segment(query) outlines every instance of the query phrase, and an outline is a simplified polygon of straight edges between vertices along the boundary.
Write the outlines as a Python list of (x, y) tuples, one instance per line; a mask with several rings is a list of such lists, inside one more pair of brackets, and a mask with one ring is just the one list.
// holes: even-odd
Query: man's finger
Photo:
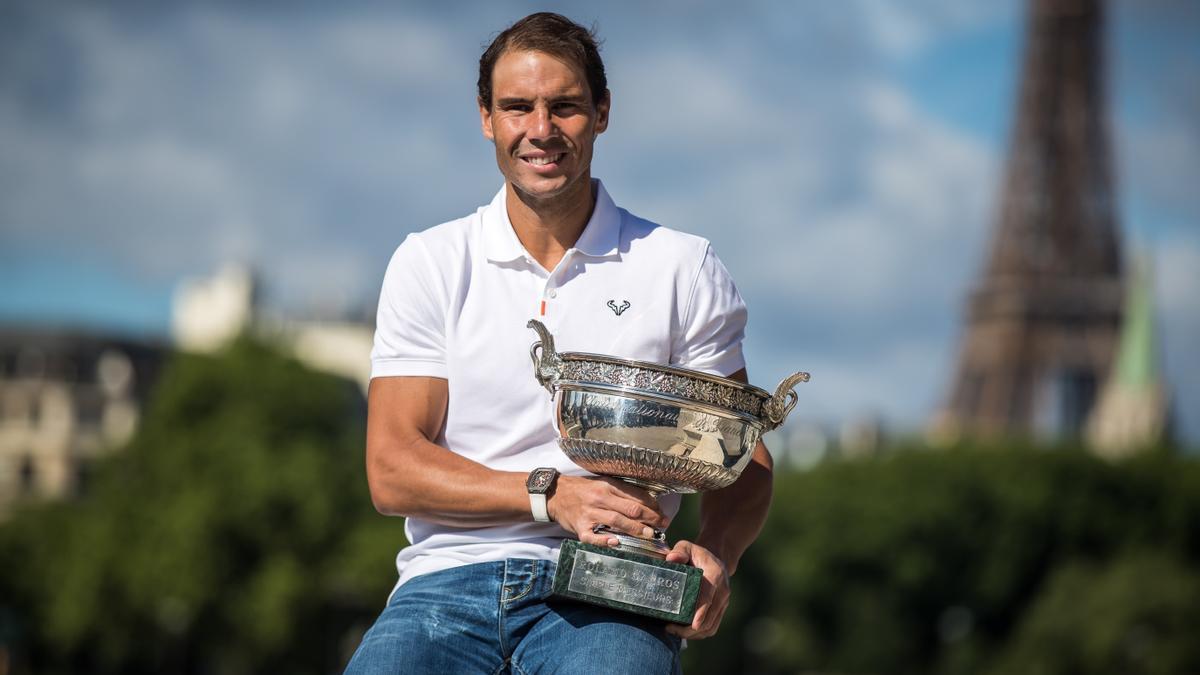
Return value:
[(627, 500), (617, 495), (611, 495), (597, 504), (598, 508), (606, 509), (628, 520), (640, 522), (652, 528), (665, 529), (670, 522), (662, 512), (651, 509), (639, 503)]
[(647, 508), (661, 515), (662, 515), (661, 507), (657, 499), (644, 489), (625, 482), (613, 479), (606, 479), (606, 481), (621, 497), (635, 501)]
[(620, 532), (645, 539), (650, 539), (654, 537), (654, 529), (642, 522), (630, 519), (618, 513), (610, 513), (606, 519), (608, 522), (600, 523)]
[(710, 604), (705, 614), (703, 622), (697, 628), (698, 631), (706, 636), (714, 634), (719, 625), (724, 613), (728, 606), (729, 594), (716, 594), (713, 600)]
[(686, 541), (679, 541), (674, 546), (665, 559), (669, 562), (684, 564), (690, 564), (692, 556), (691, 553), (691, 544)]
[(704, 626), (708, 618), (712, 613), (711, 611), (712, 607), (711, 603), (706, 603), (705, 605), (699, 608), (694, 615), (691, 627), (693, 631), (700, 633), (702, 626)]
[(691, 628), (698, 633), (702, 633), (706, 626), (706, 621), (711, 617), (715, 616), (714, 607), (714, 588), (706, 581), (701, 584), (701, 588), (697, 604), (698, 608), (693, 618)]
[(669, 525), (670, 520), (667, 515), (656, 506), (652, 507), (626, 498), (622, 495), (613, 494), (600, 501), (597, 505), (619, 513), (631, 519), (640, 521), (657, 528), (664, 529)]
[(697, 622), (702, 621), (708, 612), (708, 606), (698, 602), (692, 624), (686, 626), (677, 624), (668, 625), (667, 631), (670, 633), (686, 639), (698, 637)]
[(581, 542), (604, 547), (613, 547), (619, 545), (619, 540), (611, 533), (602, 531), (600, 532), (594, 532), (591, 526), (579, 527), (576, 533)]
[[(717, 574), (715, 579), (709, 579), (707, 575), (711, 569), (705, 569), (706, 574), (705, 580), (709, 589), (709, 608), (705, 615), (705, 623), (695, 625), (696, 629), (702, 633), (711, 633), (715, 631), (721, 620), (729, 599), (729, 590), (724, 570), (718, 567), (716, 570)], [(706, 562), (717, 563), (711, 559)]]

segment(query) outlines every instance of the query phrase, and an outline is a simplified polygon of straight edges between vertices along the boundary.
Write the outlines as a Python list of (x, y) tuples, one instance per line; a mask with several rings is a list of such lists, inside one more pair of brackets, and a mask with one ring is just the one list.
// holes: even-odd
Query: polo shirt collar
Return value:
[(619, 248), (621, 219), (618, 209), (599, 179), (592, 179), (596, 190), (596, 200), (592, 215), (576, 243), (574, 248), (582, 254), (595, 257), (602, 257), (616, 254)]
[[(596, 200), (592, 215), (573, 248), (581, 254), (596, 257), (603, 257), (616, 254), (619, 246), (621, 219), (620, 212), (599, 179), (592, 179), (596, 192)], [(506, 186), (502, 186), (491, 202), (484, 210), (482, 218), (484, 249), (486, 257), (491, 262), (506, 262), (526, 258), (528, 254), (519, 240), (507, 215), (506, 198)]]

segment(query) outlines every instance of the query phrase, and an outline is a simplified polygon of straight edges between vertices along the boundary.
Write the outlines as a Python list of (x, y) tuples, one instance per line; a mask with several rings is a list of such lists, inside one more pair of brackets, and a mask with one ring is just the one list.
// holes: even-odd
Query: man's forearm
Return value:
[[(531, 521), (532, 514), (525, 484), (527, 473), (494, 470), (420, 438), (387, 451), (367, 451), (377, 459), (368, 463), (368, 479), (376, 509), (388, 515), (401, 515), (452, 526), (472, 528)], [(650, 536), (654, 529), (665, 527), (668, 520), (655, 499), (643, 490), (610, 478), (563, 475), (547, 496), (547, 512), (552, 520), (587, 543), (612, 546), (618, 541), (609, 534), (592, 532), (592, 525), (603, 524), (615, 531), (641, 536)]]
[(773, 477), (772, 459), (765, 445), (759, 441), (752, 459), (736, 482), (725, 488), (704, 493), (701, 498), (700, 527), (696, 543), (712, 552), (724, 563), (729, 574), (734, 573), (743, 554), (757, 537), (765, 522), (771, 501)]
[(481, 527), (519, 522), (531, 519), (527, 494), (524, 488), (526, 474), (493, 470), (435, 444), (422, 439), (411, 441), (407, 446), (374, 453), (376, 460), (367, 466), (373, 501), (381, 513), (414, 517), (457, 527)]

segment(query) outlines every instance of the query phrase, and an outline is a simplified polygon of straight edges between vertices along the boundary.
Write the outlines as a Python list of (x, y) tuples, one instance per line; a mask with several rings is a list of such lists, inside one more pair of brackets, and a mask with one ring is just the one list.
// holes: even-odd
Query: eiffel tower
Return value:
[(1018, 108), (999, 210), (983, 274), (968, 300), (964, 335), (949, 400), (934, 427), (939, 435), (984, 437), (1001, 435), (1046, 438), (1078, 437), (1113, 361), (1122, 313), (1122, 262), (1116, 217), (1105, 99), (1104, 54), (1104, 7), (1101, 0), (1030, 0)]

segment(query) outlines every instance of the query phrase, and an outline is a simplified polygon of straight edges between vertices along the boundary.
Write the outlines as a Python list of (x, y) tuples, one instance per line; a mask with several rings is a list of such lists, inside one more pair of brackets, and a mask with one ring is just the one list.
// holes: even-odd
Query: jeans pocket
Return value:
[(531, 578), (513, 581), (506, 581), (502, 594), (502, 601), (507, 606), (517, 602), (525, 598), (531, 594), (536, 585), (536, 578)]
[(501, 597), (503, 604), (510, 608), (516, 603), (521, 601), (528, 602), (545, 600), (553, 583), (554, 565), (545, 561), (521, 559), (508, 559), (505, 564), (505, 571)]

